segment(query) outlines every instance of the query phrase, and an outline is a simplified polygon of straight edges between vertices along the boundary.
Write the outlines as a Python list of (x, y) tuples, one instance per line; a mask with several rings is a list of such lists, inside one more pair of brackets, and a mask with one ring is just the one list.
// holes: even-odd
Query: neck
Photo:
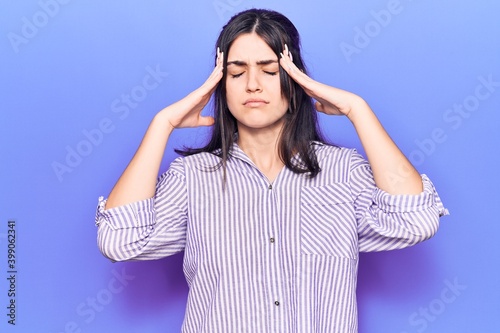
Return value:
[(278, 146), (281, 129), (281, 127), (272, 129), (261, 129), (259, 130), (243, 128), (239, 125), (238, 132), (238, 145), (253, 162), (262, 173), (265, 174), (269, 181), (272, 182), (281, 170), (284, 165), (279, 156), (278, 150)]

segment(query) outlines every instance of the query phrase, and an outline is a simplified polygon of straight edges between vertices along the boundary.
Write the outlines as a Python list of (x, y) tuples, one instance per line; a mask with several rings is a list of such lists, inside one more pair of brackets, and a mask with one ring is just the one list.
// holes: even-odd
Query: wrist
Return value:
[(366, 116), (373, 112), (372, 111), (368, 104), (364, 99), (359, 96), (355, 95), (351, 103), (351, 107), (350, 112), (346, 115), (349, 120), (353, 123), (355, 123), (362, 119), (366, 119)]
[(172, 125), (172, 122), (168, 114), (167, 107), (156, 114), (153, 119), (152, 122), (158, 125), (162, 128), (166, 130), (169, 135), (176, 127)]

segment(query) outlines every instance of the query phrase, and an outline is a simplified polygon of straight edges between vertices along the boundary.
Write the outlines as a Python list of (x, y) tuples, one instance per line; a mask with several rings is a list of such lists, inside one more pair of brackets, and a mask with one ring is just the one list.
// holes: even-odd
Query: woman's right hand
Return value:
[(216, 66), (204, 84), (179, 101), (161, 110), (159, 114), (167, 120), (171, 130), (177, 128), (181, 128), (205, 126), (211, 126), (214, 122), (214, 118), (210, 116), (202, 116), (201, 112), (208, 102), (218, 83), (223, 76), (223, 52), (220, 52), (217, 48), (217, 55)]
[(208, 102), (218, 83), (222, 78), (223, 60), (223, 53), (218, 51), (218, 55), (215, 68), (204, 84), (181, 100), (161, 110), (152, 120), (136, 153), (109, 195), (105, 208), (107, 209), (153, 197), (155, 193), (156, 183), (160, 166), (169, 136), (175, 128), (180, 128), (204, 126), (211, 126), (214, 122), (213, 117), (201, 116), (201, 112)]

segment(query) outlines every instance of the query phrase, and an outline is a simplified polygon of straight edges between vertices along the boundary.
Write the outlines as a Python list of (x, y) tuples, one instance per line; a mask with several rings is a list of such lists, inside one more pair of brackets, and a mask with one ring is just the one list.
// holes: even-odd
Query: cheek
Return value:
[(286, 105), (284, 106), (288, 107), (288, 101), (283, 95), (281, 90), (281, 86), (279, 80), (277, 83), (273, 83), (273, 85), (268, 87), (268, 91), (270, 91), (272, 95), (272, 96), (276, 97), (274, 99), (276, 102), (277, 103), (281, 105)]
[(286, 112), (288, 111), (289, 105), (288, 101), (284, 98), (282, 98), (280, 106), (281, 112), (285, 113)]
[(243, 84), (243, 80), (230, 78), (227, 78), (225, 83), (226, 89), (226, 93), (227, 95), (231, 94), (233, 95), (237, 94), (241, 94), (242, 90), (244, 93), (245, 89), (245, 85)]
[(226, 98), (228, 102), (228, 103), (233, 100), (234, 100), (235, 96), (236, 89), (235, 89), (234, 85), (228, 84), (226, 82)]
[(274, 96), (281, 96), (281, 88), (280, 79), (278, 78), (276, 79), (274, 79), (268, 86), (268, 90), (272, 92)]

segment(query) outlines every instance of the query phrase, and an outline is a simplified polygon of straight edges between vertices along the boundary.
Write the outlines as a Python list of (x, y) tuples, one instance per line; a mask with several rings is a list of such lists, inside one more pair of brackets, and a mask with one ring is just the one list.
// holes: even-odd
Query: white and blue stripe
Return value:
[(447, 214), (430, 180), (423, 174), (424, 192), (418, 195), (390, 195), (375, 187), (369, 164), (353, 150), (314, 143), (322, 170), (314, 180), (284, 168), (271, 185), (266, 178), (236, 145), (233, 149), (227, 167), (227, 182), (223, 191), (222, 170), (206, 171), (219, 162), (219, 157), (206, 153), (176, 159), (158, 180), (156, 197), (104, 211), (105, 200), (101, 198), (97, 212), (98, 245), (104, 255), (114, 261), (158, 259), (184, 250), (184, 272), (190, 289), (183, 328), (184, 333), (221, 332), (260, 332), (307, 333), (357, 332), (356, 284), (359, 252), (388, 250), (407, 247), (430, 238), (437, 230), (439, 216)]

